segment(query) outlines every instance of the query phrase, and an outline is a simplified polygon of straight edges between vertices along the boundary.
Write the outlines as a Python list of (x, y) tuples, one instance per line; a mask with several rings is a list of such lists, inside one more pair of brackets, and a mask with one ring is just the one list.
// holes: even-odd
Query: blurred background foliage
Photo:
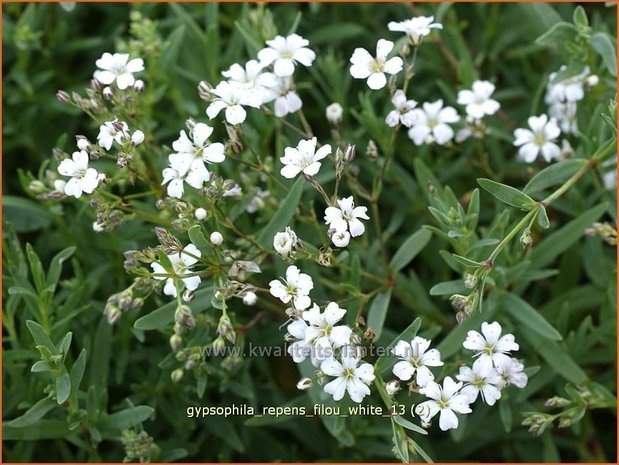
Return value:
[[(93, 409), (111, 412), (141, 404), (154, 408), (155, 415), (143, 425), (159, 447), (161, 460), (224, 461), (392, 461), (390, 424), (361, 417), (346, 424), (347, 434), (334, 439), (319, 420), (291, 419), (267, 425), (245, 424), (245, 418), (186, 419), (186, 406), (248, 402), (256, 406), (310, 402), (294, 388), (299, 375), (290, 359), (251, 358), (235, 376), (211, 379), (205, 397), (199, 400), (193, 387), (171, 384), (165, 358), (169, 353), (165, 333), (147, 334), (134, 330), (130, 317), (111, 330), (101, 315), (105, 299), (130, 283), (122, 265), (122, 251), (154, 243), (151, 226), (132, 221), (110, 235), (93, 233), (91, 212), (70, 202), (46, 208), (25, 194), (17, 169), (37, 173), (55, 146), (70, 151), (75, 133), (94, 137), (95, 130), (83, 115), (55, 99), (58, 89), (81, 92), (91, 79), (95, 61), (103, 52), (126, 50), (145, 59), (144, 82), (153, 88), (147, 95), (152, 111), (148, 131), (162, 145), (170, 145), (187, 117), (204, 119), (204, 104), (197, 96), (196, 84), (204, 79), (216, 85), (227, 66), (253, 58), (266, 39), (295, 28), (319, 54), (315, 65), (298, 80), (305, 111), (321, 141), (330, 138), (323, 108), (335, 100), (345, 108), (345, 126), (361, 153), (370, 137), (382, 148), (390, 133), (383, 120), (390, 102), (364, 91), (364, 84), (349, 79), (348, 60), (356, 46), (372, 50), (378, 37), (395, 38), (386, 28), (387, 22), (430, 13), (445, 26), (435, 39), (421, 47), (409, 96), (419, 101), (442, 99), (454, 106), (456, 92), (478, 78), (494, 81), (503, 112), (492, 124), (497, 136), (484, 142), (495, 179), (520, 188), (540, 166), (526, 166), (516, 160), (510, 131), (523, 126), (528, 116), (545, 112), (543, 97), (549, 74), (566, 62), (559, 47), (545, 47), (534, 42), (560, 21), (570, 21), (576, 4), (322, 4), (132, 4), (110, 3), (20, 4), (3, 2), (3, 182), (5, 238), (4, 275), (10, 263), (21, 274), (27, 260), (19, 252), (27, 241), (45, 265), (62, 249), (76, 245), (75, 255), (66, 262), (54, 303), (64, 310), (54, 330), (59, 336), (71, 329), (76, 343), (71, 358), (76, 361), (82, 347), (89, 351), (85, 379), (93, 391)], [(435, 461), (612, 461), (616, 454), (616, 416), (608, 410), (591, 411), (575, 428), (549, 431), (537, 439), (520, 426), (522, 411), (543, 409), (543, 400), (563, 391), (566, 379), (541, 355), (546, 349), (524, 339), (519, 357), (531, 365), (551, 366), (532, 378), (529, 386), (498, 409), (480, 408), (459, 431), (418, 440)], [(565, 336), (561, 347), (596, 381), (615, 393), (615, 250), (593, 237), (569, 245), (548, 263), (557, 271), (518, 292)], [(421, 160), (465, 202), (479, 176), (490, 176), (478, 160), (476, 143), (446, 148), (415, 147), (403, 134), (399, 139), (395, 159), (401, 169), (389, 182), (380, 203), (395, 245), (424, 224), (432, 224), (416, 159)], [(383, 336), (387, 342), (422, 313), (424, 336), (441, 338), (456, 326), (447, 298), (428, 296), (428, 290), (438, 282), (459, 278), (439, 257), (437, 251), (446, 245), (436, 238), (404, 275), (403, 287), (389, 313)], [(80, 434), (32, 430), (32, 435), (2, 444), (5, 461), (120, 461), (127, 453), (121, 441), (121, 421), (95, 451)], [(32, 340), (18, 314), (13, 341), (3, 327), (4, 364), (3, 418), (15, 418), (39, 399), (46, 382), (28, 372), (33, 356)], [(617, 88), (600, 57), (585, 57), (603, 82), (592, 90), (579, 110), (580, 127), (589, 139), (575, 146), (578, 156), (590, 156), (606, 132), (601, 116)], [(601, 180), (593, 177), (549, 212), (554, 229), (601, 201), (607, 201), (606, 219), (616, 223), (614, 191), (600, 190)], [(602, 4), (583, 4), (592, 29), (616, 37), (615, 9)], [(257, 325), (247, 337), (257, 345), (280, 345), (282, 334), (273, 322)], [(248, 116), (254, 139), (270, 128), (256, 111)], [(484, 196), (480, 224), (489, 224), (497, 214), (490, 196)], [(280, 152), (264, 137), (259, 144), (277, 156)], [(371, 160), (359, 160), (361, 170), (373, 170)]]

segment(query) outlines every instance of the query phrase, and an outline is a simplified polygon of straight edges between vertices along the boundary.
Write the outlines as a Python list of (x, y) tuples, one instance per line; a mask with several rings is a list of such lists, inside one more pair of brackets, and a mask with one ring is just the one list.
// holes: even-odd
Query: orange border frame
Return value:
[[(599, 0), (582, 0), (578, 2), (568, 2), (557, 0), (523, 0), (519, 1), (505, 0), (481, 0), (474, 2), (463, 0), (453, 0), (454, 3), (607, 3)], [(106, 0), (83, 0), (78, 3), (208, 3), (212, 0), (186, 0), (182, 1), (176, 0), (169, 1), (161, 0), (140, 0), (128, 1)], [(323, 3), (409, 3), (404, 0), (385, 0), (363, 1), (359, 2), (354, 0), (329, 0)], [(62, 3), (56, 0), (36, 0), (32, 1), (18, 0), (10, 1), (0, 0), (0, 15), (2, 11), (3, 3)], [(314, 0), (304, 0), (297, 2), (288, 2), (284, 0), (258, 0), (250, 3), (310, 3)], [(618, 363), (619, 353), (619, 342), (618, 340), (615, 353), (616, 361), (616, 380), (619, 385), (619, 367)], [(244, 0), (220, 0), (219, 3), (244, 3)], [(415, 3), (444, 3), (436, 0), (420, 0)], [(617, 443), (619, 443), (619, 416), (616, 415), (617, 421)], [(619, 23), (619, 5), (615, 9), (615, 18)], [(2, 357), (0, 357), (0, 384), (2, 384)], [(0, 160), (4, 155), (2, 148), (2, 138), (0, 138)], [(2, 51), (0, 47), (0, 72), (2, 72)], [(123, 463), (107, 462), (91, 462), (98, 463), (124, 465)], [(0, 296), (2, 296), (2, 274), (0, 274)], [(0, 89), (0, 100), (2, 100), (4, 80)], [(0, 125), (3, 121), (2, 106), (0, 108)], [(2, 242), (0, 242), (0, 264), (2, 261)], [(3, 170), (0, 163), (0, 183), (3, 176)], [(258, 463), (234, 462), (239, 464), (254, 465)], [(0, 221), (0, 238), (3, 233), (3, 225)], [(619, 62), (619, 48), (616, 41), (617, 58)], [(183, 463), (197, 464), (209, 462), (178, 462)], [(0, 393), (0, 412), (2, 407), (2, 393)], [(615, 462), (607, 463), (619, 463), (619, 450)], [(2, 432), (0, 428), (0, 445), (2, 442)], [(2, 204), (0, 203), (0, 214), (3, 214)], [(86, 463), (80, 462), (75, 465), (89, 465)], [(0, 454), (0, 464), (13, 462), (3, 462)], [(449, 462), (459, 465), (465, 465), (465, 463)], [(0, 328), (3, 315), (0, 312)], [(294, 465), (283, 461), (282, 465)], [(520, 462), (504, 462), (517, 465)], [(0, 21), (0, 36), (2, 33), (2, 25)], [(619, 247), (616, 254), (619, 262)], [(0, 191), (0, 201), (2, 200), (2, 191)], [(619, 286), (619, 274), (616, 282)], [(619, 303), (616, 312), (619, 314)], [(0, 353), (3, 353), (2, 347), (0, 347)], [(354, 465), (359, 462), (354, 462), (349, 465)], [(616, 81), (619, 85), (619, 76)], [(337, 465), (333, 464), (326, 463), (326, 465)], [(617, 171), (619, 175), (619, 165)]]

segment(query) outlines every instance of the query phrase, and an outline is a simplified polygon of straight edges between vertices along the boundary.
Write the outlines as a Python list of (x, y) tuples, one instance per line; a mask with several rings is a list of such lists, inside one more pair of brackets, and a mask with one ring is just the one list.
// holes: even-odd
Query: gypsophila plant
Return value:
[[(612, 5), (534, 4), (416, 5), (175, 4), (11, 5), (4, 12), (8, 70), (5, 109), (21, 113), (4, 124), (7, 147), (3, 225), (3, 327), (4, 455), (10, 460), (165, 462), (178, 460), (239, 461), (605, 461), (614, 456), (616, 305), (616, 25), (608, 20)], [(38, 65), (39, 55), (70, 55), (80, 68), (68, 79), (54, 59)], [(44, 128), (37, 113), (67, 115)], [(59, 85), (52, 105), (48, 80)]]

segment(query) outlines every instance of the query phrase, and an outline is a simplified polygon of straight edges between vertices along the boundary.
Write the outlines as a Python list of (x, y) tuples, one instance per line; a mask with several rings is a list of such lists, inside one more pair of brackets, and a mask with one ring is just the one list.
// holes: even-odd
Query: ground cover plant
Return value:
[(4, 4), (3, 9), (3, 458), (7, 461), (565, 461), (612, 461), (616, 454), (616, 14), (611, 4), (276, 4)]

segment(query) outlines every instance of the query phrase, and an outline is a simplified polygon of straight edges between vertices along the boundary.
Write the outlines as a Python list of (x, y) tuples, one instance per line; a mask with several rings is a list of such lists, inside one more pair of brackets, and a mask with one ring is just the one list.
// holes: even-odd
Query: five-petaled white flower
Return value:
[(292, 301), (295, 308), (303, 310), (307, 308), (312, 304), (309, 295), (314, 286), (312, 278), (308, 275), (303, 273), (295, 266), (288, 266), (286, 273), (286, 278), (281, 280), (273, 280), (269, 283), (270, 287), (270, 294), (279, 299), (284, 303)]
[(286, 178), (292, 179), (301, 172), (308, 176), (315, 176), (318, 172), (321, 166), (320, 160), (321, 160), (331, 153), (332, 149), (329, 144), (323, 146), (316, 151), (317, 141), (317, 137), (307, 140), (300, 140), (296, 148), (290, 147), (285, 148), (285, 155), (279, 159), (285, 166), (281, 169), (280, 174)]
[(274, 113), (276, 117), (282, 117), (296, 112), (302, 108), (303, 103), (296, 91), (294, 87), (294, 83), (290, 77), (278, 77), (271, 73), (265, 73), (264, 87), (265, 89), (263, 103), (269, 103), (274, 101)]
[(215, 97), (205, 111), (210, 119), (214, 118), (225, 108), (225, 119), (229, 124), (236, 125), (243, 123), (246, 118), (246, 111), (243, 106), (248, 106), (258, 108), (262, 103), (262, 95), (251, 91), (242, 84), (238, 82), (221, 81), (215, 88), (210, 90), (211, 94)]
[(419, 16), (400, 22), (393, 22), (388, 23), (388, 28), (390, 31), (405, 32), (412, 44), (417, 45), (421, 42), (422, 38), (430, 34), (431, 29), (443, 29), (442, 24), (434, 22), (434, 17), (432, 16), (424, 17), (426, 16)]
[(345, 247), (349, 244), (351, 236), (349, 232), (346, 230), (342, 231), (337, 231), (335, 232), (331, 235), (331, 239), (334, 245), (341, 248)]
[(55, 183), (55, 188), (63, 187), (65, 195), (72, 196), (79, 198), (83, 192), (91, 194), (99, 183), (98, 172), (93, 168), (88, 168), (89, 156), (85, 151), (77, 151), (72, 154), (72, 158), (63, 159), (58, 167), (58, 172), (64, 176), (72, 178), (63, 185)]
[(424, 423), (428, 423), (436, 414), (440, 412), (439, 425), (440, 429), (444, 431), (457, 428), (458, 424), (458, 419), (455, 413), (465, 414), (472, 413), (469, 404), (468, 397), (459, 392), (463, 383), (456, 383), (451, 377), (447, 376), (443, 381), (443, 387), (432, 381), (419, 390), (420, 392), (432, 400), (422, 402), (415, 407), (415, 413), (420, 416)]
[(290, 227), (286, 227), (283, 232), (279, 232), (274, 235), (273, 244), (275, 250), (282, 256), (287, 257), (294, 249), (298, 243), (298, 239), (296, 234)]
[(554, 118), (549, 119), (545, 113), (541, 115), (529, 117), (527, 121), (530, 129), (519, 128), (514, 131), (514, 145), (519, 147), (518, 156), (526, 162), (533, 162), (537, 157), (540, 152), (547, 162), (559, 156), (561, 151), (556, 141), (561, 132)]
[(365, 227), (359, 219), (369, 220), (367, 213), (367, 207), (361, 206), (355, 207), (353, 197), (349, 197), (336, 200), (339, 207), (326, 207), (324, 219), (326, 224), (337, 233), (338, 232), (349, 231), (352, 237), (356, 237), (361, 235), (365, 232)]
[(337, 377), (325, 385), (323, 390), (327, 393), (332, 395), (334, 400), (338, 401), (342, 399), (346, 391), (354, 402), (360, 403), (366, 395), (370, 394), (369, 384), (375, 379), (374, 368), (370, 363), (363, 363), (359, 366), (360, 359), (352, 356), (343, 355), (341, 358), (341, 363), (333, 358), (323, 361), (320, 366), (321, 370), (325, 375)]
[(356, 48), (350, 60), (351, 65), (350, 72), (355, 79), (367, 79), (367, 83), (370, 89), (377, 90), (382, 88), (386, 85), (387, 81), (385, 73), (393, 75), (398, 74), (403, 68), (403, 60), (399, 57), (393, 57), (387, 60), (387, 56), (392, 50), (395, 43), (381, 38), (377, 43), (376, 50), (376, 57), (374, 57), (366, 50), (362, 48)]
[(455, 123), (460, 119), (456, 111), (453, 107), (443, 107), (443, 99), (431, 103), (427, 102), (423, 104), (423, 109), (417, 108), (412, 111), (414, 119), (413, 127), (409, 128), (408, 135), (413, 141), (417, 145), (436, 143), (440, 145), (444, 145), (452, 139), (454, 135), (454, 131), (448, 123)]
[(495, 85), (488, 81), (477, 80), (473, 84), (471, 90), (462, 90), (458, 92), (457, 103), (465, 106), (466, 113), (473, 118), (480, 119), (487, 115), (492, 115), (498, 111), (500, 107), (499, 103), (491, 97), (495, 89)]
[[(151, 266), (155, 274), (153, 278), (159, 280), (166, 280), (164, 288), (164, 294), (174, 297), (178, 295), (175, 280), (181, 279), (187, 290), (192, 291), (197, 289), (201, 281), (200, 276), (187, 276), (191, 273), (191, 269), (201, 256), (200, 250), (193, 244), (188, 244), (181, 252), (169, 255), (168, 258), (172, 265), (173, 270), (166, 270), (159, 262), (153, 262)], [(171, 274), (173, 277), (167, 276)]]
[(498, 367), (501, 362), (510, 359), (509, 355), (510, 351), (515, 351), (519, 350), (519, 346), (515, 341), (513, 334), (506, 334), (501, 337), (502, 327), (497, 321), (492, 323), (482, 322), (481, 329), (482, 334), (476, 331), (468, 331), (466, 339), (463, 344), (463, 347), (469, 350), (475, 351), (474, 357), (479, 357), (474, 363), (479, 365), (480, 372), (488, 372), (493, 366)]
[(110, 150), (114, 142), (120, 144), (125, 140), (130, 138), (128, 125), (125, 122), (115, 120), (111, 121), (105, 122), (99, 127), (99, 132), (97, 139), (99, 146), (107, 150)]
[(503, 379), (496, 369), (492, 368), (485, 372), (479, 364), (474, 364), (472, 368), (465, 366), (460, 366), (459, 374), (455, 377), (460, 381), (466, 383), (460, 392), (467, 397), (470, 403), (475, 402), (479, 394), (481, 394), (482, 400), (490, 406), (494, 405), (501, 396), (500, 390), (503, 385)]
[(255, 60), (250, 60), (243, 66), (236, 63), (231, 66), (228, 70), (222, 72), (222, 75), (227, 78), (229, 82), (240, 84), (251, 92), (255, 92), (259, 95), (261, 103), (268, 101), (270, 93), (268, 87), (273, 85), (274, 77), (271, 73), (265, 73), (264, 70), (265, 65)]
[(322, 313), (316, 304), (310, 309), (303, 312), (302, 318), (310, 324), (305, 331), (305, 342), (309, 345), (313, 347), (313, 357), (319, 360), (324, 360), (334, 356), (333, 349), (345, 346), (349, 344), (352, 333), (352, 329), (345, 325), (336, 325), (346, 315), (346, 310), (341, 308), (334, 302), (330, 302)]
[(524, 373), (524, 366), (521, 362), (514, 358), (504, 358), (499, 361), (496, 369), (501, 379), (501, 387), (513, 384), (519, 388), (523, 388), (527, 385), (528, 377), (526, 373)]
[(111, 85), (115, 80), (119, 89), (123, 90), (134, 85), (135, 81), (133, 74), (144, 70), (144, 64), (142, 59), (136, 58), (129, 60), (129, 54), (117, 53), (112, 54), (105, 52), (96, 62), (96, 66), (101, 69), (94, 72), (94, 78), (101, 83), (105, 85)]
[(286, 37), (277, 35), (274, 39), (266, 40), (267, 47), (259, 51), (257, 56), (259, 61), (265, 66), (273, 64), (273, 70), (275, 74), (280, 77), (289, 77), (294, 73), (295, 67), (295, 63), (300, 63), (307, 67), (311, 66), (317, 55), (311, 49), (307, 48), (309, 41), (296, 34), (292, 34)]
[(428, 349), (432, 341), (416, 336), (410, 343), (400, 340), (392, 350), (393, 354), (402, 359), (393, 366), (393, 374), (401, 380), (406, 381), (410, 380), (416, 372), (416, 381), (418, 386), (423, 387), (429, 382), (434, 380), (434, 376), (428, 367), (435, 367), (444, 365), (440, 358), (440, 352), (436, 349)]
[(395, 109), (388, 113), (385, 122), (390, 127), (394, 127), (401, 123), (402, 124), (407, 127), (411, 127), (415, 121), (415, 117), (412, 111), (418, 103), (414, 100), (407, 100), (406, 96), (403, 90), (398, 89), (394, 94), (392, 100), (392, 104), (394, 105)]

